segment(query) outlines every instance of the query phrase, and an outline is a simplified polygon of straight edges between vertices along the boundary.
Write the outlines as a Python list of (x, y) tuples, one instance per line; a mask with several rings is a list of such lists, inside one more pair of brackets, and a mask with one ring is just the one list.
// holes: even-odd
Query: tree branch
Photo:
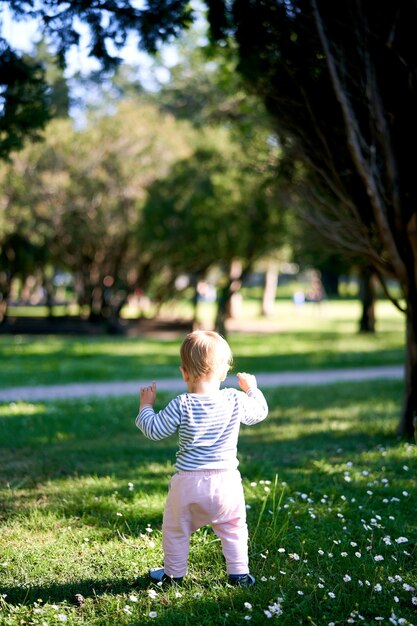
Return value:
[(361, 135), (358, 123), (340, 79), (335, 59), (330, 48), (316, 0), (311, 0), (317, 29), (326, 57), (328, 66), (336, 97), (340, 104), (345, 122), (349, 147), (358, 172), (363, 181), (371, 203), (380, 234), (403, 289), (407, 290), (407, 269), (400, 255), (385, 213), (384, 203), (381, 197), (374, 177), (360, 147)]

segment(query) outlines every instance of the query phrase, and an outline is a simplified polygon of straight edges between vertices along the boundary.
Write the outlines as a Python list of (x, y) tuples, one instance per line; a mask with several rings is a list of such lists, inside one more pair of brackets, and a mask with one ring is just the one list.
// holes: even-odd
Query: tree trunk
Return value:
[(362, 313), (359, 326), (359, 333), (375, 333), (375, 308), (376, 298), (375, 275), (371, 267), (365, 267), (361, 269), (360, 278), (360, 288), (359, 293), (362, 306)]
[(333, 296), (338, 297), (339, 279), (339, 274), (331, 272), (325, 269), (321, 269), (321, 280), (324, 289), (328, 297)]
[(8, 299), (3, 297), (1, 300), (1, 294), (0, 297), (0, 325), (6, 322), (7, 318), (8, 304)]
[(226, 336), (226, 321), (230, 316), (230, 304), (232, 296), (238, 292), (240, 288), (243, 275), (242, 265), (239, 260), (233, 260), (230, 265), (228, 278), (226, 283), (218, 292), (217, 307), (217, 311), (215, 323), (215, 330), (224, 337)]
[(192, 320), (192, 329), (197, 330), (201, 327), (201, 323), (199, 317), (200, 288), (200, 282), (203, 278), (203, 274), (198, 273), (191, 275), (191, 286), (193, 287), (192, 304), (193, 315)]
[(398, 434), (411, 439), (414, 435), (417, 443), (417, 316), (415, 315), (412, 307), (408, 306), (406, 314), (406, 349), (405, 370), (404, 393), (404, 400), (403, 409), (398, 428)]
[(224, 337), (226, 337), (226, 328), (225, 323), (228, 316), (228, 306), (229, 300), (231, 296), (230, 287), (231, 281), (229, 280), (227, 284), (221, 288), (218, 292), (217, 303), (217, 309), (215, 323), (215, 329), (218, 333)]
[(276, 294), (278, 281), (278, 263), (275, 261), (269, 261), (265, 275), (265, 280), (263, 293), (261, 314), (266, 317), (272, 314), (275, 301)]
[(4, 276), (4, 280), (0, 284), (0, 324), (5, 323), (7, 319), (7, 315), (8, 309), (9, 299), (11, 288), (11, 282), (10, 277), (8, 277), (6, 272), (2, 272), (4, 273), (0, 273), (0, 281)]

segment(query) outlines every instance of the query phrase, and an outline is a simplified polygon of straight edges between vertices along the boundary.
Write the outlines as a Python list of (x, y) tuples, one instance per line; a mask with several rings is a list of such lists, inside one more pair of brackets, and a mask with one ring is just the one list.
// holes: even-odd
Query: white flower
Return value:
[(155, 618), (159, 615), (158, 614), (156, 611), (153, 611), (149, 612), (148, 616), (151, 618)]
[(319, 555), (324, 555), (324, 551), (321, 549), (319, 549), (318, 552)]
[(304, 592), (300, 590), (298, 590), (297, 593), (298, 595), (303, 596), (304, 594)]
[(337, 596), (332, 592), (328, 592), (328, 596), (333, 599)]
[(245, 602), (244, 605), (245, 608), (249, 610), (252, 610), (252, 606), (249, 602)]
[(252, 618), (250, 615), (246, 615), (244, 618), (246, 621), (250, 621)]
[(361, 558), (362, 555), (361, 554), (358, 550), (356, 553), (355, 551), (355, 555), (357, 558)]
[(401, 536), (399, 537), (395, 540), (398, 544), (409, 542), (407, 541), (409, 540), (405, 537)]
[(404, 590), (409, 591), (414, 591), (414, 587), (413, 587), (407, 583), (403, 583), (403, 586)]
[(376, 555), (374, 558), (375, 561), (383, 561), (384, 559), (385, 558), (381, 555)]
[(124, 515), (120, 512), (116, 512), (116, 516), (122, 517)]
[(152, 599), (156, 599), (158, 595), (158, 593), (153, 589), (149, 589), (148, 592), (148, 596)]
[(297, 561), (300, 560), (300, 556), (296, 553), (291, 553), (287, 556), (292, 559)]
[(344, 582), (350, 582), (352, 580), (350, 576), (347, 573), (343, 578)]
[(342, 552), (341, 555), (343, 557), (347, 557), (347, 555), (348, 557), (347, 552)]
[(130, 601), (133, 602), (138, 602), (138, 597), (134, 595), (130, 595), (129, 598)]
[(131, 607), (129, 605), (125, 605), (123, 609), (123, 610), (125, 613), (130, 615), (131, 613)]
[(417, 605), (417, 597), (413, 596), (411, 599), (411, 601), (413, 605)]
[(281, 615), (283, 612), (280, 604), (278, 603), (280, 602), (277, 602), (272, 605), (269, 605), (268, 607), (268, 611), (272, 614), (276, 615), (277, 616)]
[(198, 592), (197, 591), (194, 595), (194, 599), (195, 598), (197, 599), (202, 597), (202, 593)]
[(373, 587), (374, 591), (378, 592), (382, 591), (382, 587), (381, 584), (378, 583)]
[(68, 618), (67, 615), (60, 613), (56, 615), (58, 621), (62, 622), (66, 622)]
[(272, 613), (268, 610), (264, 610), (264, 613), (267, 618), (272, 618)]
[(403, 491), (402, 494), (402, 495), (406, 497), (410, 494), (406, 491)]
[(266, 582), (267, 580), (268, 579), (264, 576), (261, 577), (261, 582)]
[(129, 490), (133, 490), (134, 488), (134, 484), (131, 482), (129, 482), (128, 485)]

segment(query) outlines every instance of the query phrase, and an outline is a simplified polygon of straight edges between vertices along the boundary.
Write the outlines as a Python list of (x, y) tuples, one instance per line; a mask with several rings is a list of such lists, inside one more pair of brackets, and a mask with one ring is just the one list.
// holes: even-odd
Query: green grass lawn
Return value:
[[(377, 312), (377, 331), (375, 335), (358, 334), (357, 330), (360, 307), (357, 301), (328, 301), (319, 306), (307, 305), (296, 311), (291, 302), (281, 301), (277, 303), (274, 317), (264, 322), (265, 329), (275, 326), (274, 333), (247, 333), (231, 332), (229, 338), (234, 353), (236, 369), (257, 372), (322, 369), (377, 365), (402, 364), (404, 359), (404, 318), (389, 302), (379, 302)], [(180, 337), (173, 339), (155, 339), (136, 337), (97, 337), (87, 338), (19, 336), (0, 336), (0, 360), (7, 365), (0, 368), (0, 387), (71, 382), (148, 379), (178, 376)], [(257, 319), (258, 303), (248, 301), (244, 310), (245, 318), (250, 322)]]
[[(162, 563), (161, 533), (162, 511), (176, 448), (175, 437), (158, 443), (147, 441), (133, 425), (138, 403), (134, 397), (43, 403), (15, 403), (0, 405), (0, 624), (15, 626), (23, 624), (46, 626), (62, 623), (103, 626), (145, 624), (208, 626), (276, 623), (291, 626), (298, 624), (417, 624), (417, 584), (415, 504), (416, 494), (417, 448), (394, 437), (403, 384), (387, 381), (267, 390), (270, 418), (255, 427), (242, 427), (239, 453), (248, 509), (251, 569), (258, 582), (249, 590), (228, 587), (219, 542), (208, 528), (193, 535), (188, 581), (181, 588), (163, 589), (148, 584), (147, 570)], [(171, 396), (159, 393), (157, 406), (162, 406)], [(167, 359), (175, 360), (174, 347), (169, 344)]]

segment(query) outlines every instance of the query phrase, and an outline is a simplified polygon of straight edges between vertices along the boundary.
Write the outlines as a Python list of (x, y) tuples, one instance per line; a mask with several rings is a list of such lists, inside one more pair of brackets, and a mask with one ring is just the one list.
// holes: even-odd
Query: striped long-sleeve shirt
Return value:
[(176, 456), (176, 470), (222, 469), (234, 469), (238, 466), (237, 453), (237, 441), (241, 423), (248, 425), (256, 424), (267, 417), (268, 407), (264, 396), (258, 388), (249, 389), (247, 393), (231, 388), (226, 388), (209, 395), (186, 393), (179, 395), (157, 414), (151, 406), (143, 407), (136, 419), (136, 424), (146, 437), (153, 440), (159, 440), (167, 437), (178, 431), (179, 435), (179, 449)]

